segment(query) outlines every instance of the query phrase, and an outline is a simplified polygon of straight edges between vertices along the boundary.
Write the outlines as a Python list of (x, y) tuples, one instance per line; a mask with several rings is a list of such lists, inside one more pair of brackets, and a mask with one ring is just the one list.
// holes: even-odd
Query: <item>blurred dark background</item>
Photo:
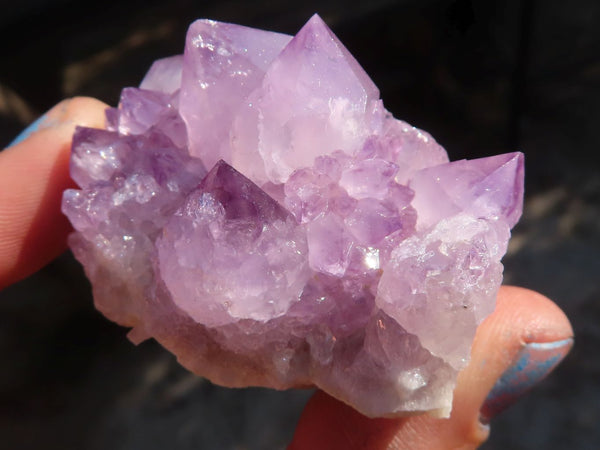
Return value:
[[(535, 289), (553, 298), (568, 313), (576, 332), (576, 346), (561, 367), (521, 402), (492, 422), (492, 435), (484, 449), (600, 449), (600, 179), (600, 3), (596, 0), (444, 0), (288, 2), (279, 0), (243, 1), (142, 0), (89, 2), (73, 0), (0, 0), (0, 149), (27, 124), (64, 97), (86, 94), (116, 105), (121, 87), (137, 85), (154, 59), (182, 52), (186, 27), (195, 18), (204, 17), (294, 34), (313, 13), (318, 11), (380, 87), (386, 106), (398, 117), (427, 130), (447, 149), (452, 159), (483, 156), (517, 149), (526, 152), (527, 184), (525, 215), (515, 230), (506, 262), (505, 282)], [(8, 449), (284, 449), (310, 391), (277, 392), (261, 389), (234, 390), (219, 388), (186, 372), (157, 344), (149, 341), (136, 348), (125, 339), (126, 330), (107, 321), (93, 309), (89, 285), (70, 255), (64, 255), (33, 277), (0, 293), (0, 447)]]

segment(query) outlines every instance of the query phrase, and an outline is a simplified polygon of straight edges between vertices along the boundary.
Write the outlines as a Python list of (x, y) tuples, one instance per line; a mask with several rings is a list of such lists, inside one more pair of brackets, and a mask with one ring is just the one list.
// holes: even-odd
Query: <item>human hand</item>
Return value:
[[(562, 311), (548, 299), (534, 292), (514, 287), (503, 287), (500, 291), (496, 310), (479, 328), (474, 342), (471, 363), (459, 376), (451, 419), (434, 419), (425, 415), (399, 419), (369, 419), (320, 391), (310, 400), (298, 425), (291, 449), (422, 449), (473, 448), (485, 440), (490, 429), (480, 421), (480, 410), (486, 421), (552, 370), (568, 352), (572, 344), (573, 331)], [(93, 99), (78, 98), (59, 103), (9, 148), (0, 153), (0, 289), (33, 273), (64, 250), (70, 225), (60, 211), (62, 192), (73, 185), (68, 173), (69, 153), (72, 133), (76, 125), (103, 127), (105, 104)]]

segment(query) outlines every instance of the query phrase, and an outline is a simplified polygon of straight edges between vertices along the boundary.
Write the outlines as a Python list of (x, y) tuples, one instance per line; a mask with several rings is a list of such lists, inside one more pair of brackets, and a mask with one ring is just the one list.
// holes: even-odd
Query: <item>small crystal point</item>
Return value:
[(160, 59), (154, 62), (145, 76), (140, 85), (140, 89), (155, 91), (167, 94), (173, 94), (181, 88), (181, 81), (183, 61), (183, 55), (177, 55), (171, 57)]
[(224, 207), (227, 220), (244, 220), (249, 219), (266, 222), (278, 220), (284, 221), (291, 218), (291, 214), (287, 211), (259, 187), (224, 161), (220, 160), (207, 175), (200, 185), (201, 190), (212, 194)]
[[(522, 153), (516, 152), (473, 160), (462, 160), (424, 169), (414, 174), (409, 185), (416, 193), (413, 204), (419, 212), (418, 227), (424, 228), (436, 223), (440, 220), (465, 210), (478, 217), (495, 218), (506, 221), (511, 228), (519, 219), (522, 209), (522, 196), (524, 184), (524, 158)], [(434, 199), (443, 199), (437, 206)]]
[(158, 122), (165, 112), (165, 106), (170, 102), (170, 95), (155, 91), (132, 88), (127, 88), (122, 91), (120, 100), (121, 106), (121, 112), (118, 124), (120, 134), (142, 134)]

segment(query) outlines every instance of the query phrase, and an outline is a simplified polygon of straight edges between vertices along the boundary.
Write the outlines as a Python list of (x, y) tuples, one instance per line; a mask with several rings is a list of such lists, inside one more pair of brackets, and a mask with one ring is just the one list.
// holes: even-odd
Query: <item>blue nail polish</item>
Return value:
[(516, 356), (512, 365), (502, 374), (488, 395), (481, 409), (480, 420), (484, 423), (489, 423), (490, 419), (509, 407), (553, 370), (564, 358), (570, 350), (573, 344), (573, 338), (545, 343), (533, 343), (525, 344)]
[(33, 133), (38, 130), (45, 118), (45, 114), (33, 122), (22, 131), (7, 147), (7, 148), (18, 144), (26, 139)]

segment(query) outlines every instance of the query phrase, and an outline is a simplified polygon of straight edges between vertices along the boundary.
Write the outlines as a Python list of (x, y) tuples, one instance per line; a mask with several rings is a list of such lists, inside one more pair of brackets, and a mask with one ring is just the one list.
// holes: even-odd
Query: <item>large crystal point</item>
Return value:
[(198, 20), (191, 25), (188, 31), (184, 55), (181, 91), (181, 100), (180, 113), (188, 126), (189, 138), (189, 149), (192, 155), (199, 157), (209, 167), (221, 159), (230, 160), (230, 139), (229, 132), (233, 118), (238, 110), (244, 103), (250, 92), (260, 84), (269, 65), (291, 38), (287, 35), (259, 30), (246, 27), (207, 20)]
[(322, 20), (315, 14), (273, 61), (267, 70), (260, 86), (250, 95), (234, 129), (233, 162), (248, 170), (248, 174), (261, 181), (285, 182), (295, 169), (313, 165), (315, 157), (341, 149), (350, 154), (359, 150), (366, 137), (371, 134), (370, 121), (379, 96), (378, 89), (353, 57)]
[(65, 191), (62, 208), (75, 228), (69, 243), (93, 284), (95, 305), (109, 318), (133, 329), (128, 336), (135, 342), (154, 337), (192, 371), (224, 386), (267, 386), (279, 389), (314, 385), (370, 416), (393, 416), (423, 412), (448, 417), (458, 371), (466, 366), (476, 326), (493, 311), (510, 230), (521, 214), (523, 190), (523, 155), (512, 153), (471, 161), (449, 162), (446, 152), (430, 135), (392, 117), (384, 108), (375, 84), (319, 17), (314, 15), (295, 37), (206, 20), (195, 21), (188, 33), (184, 55), (157, 60), (138, 88), (124, 88), (118, 108), (107, 110), (107, 130), (77, 129), (73, 139), (71, 175), (80, 188)]

